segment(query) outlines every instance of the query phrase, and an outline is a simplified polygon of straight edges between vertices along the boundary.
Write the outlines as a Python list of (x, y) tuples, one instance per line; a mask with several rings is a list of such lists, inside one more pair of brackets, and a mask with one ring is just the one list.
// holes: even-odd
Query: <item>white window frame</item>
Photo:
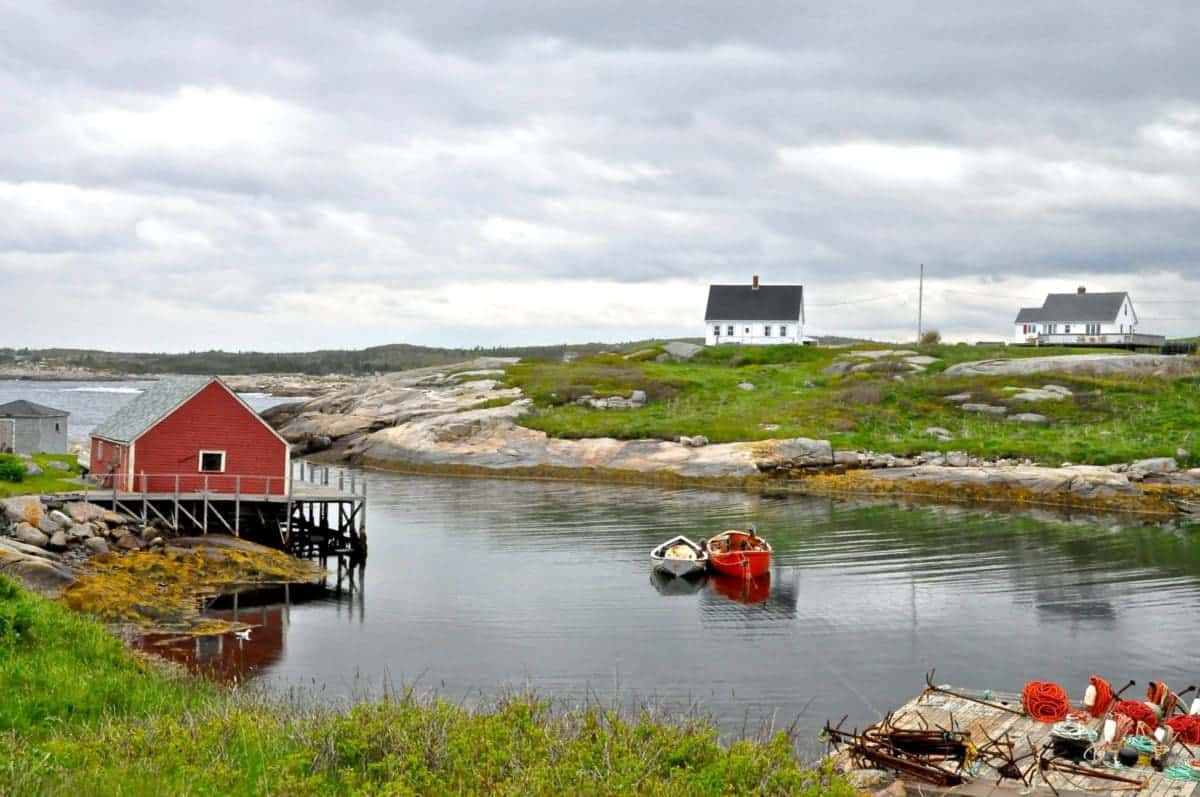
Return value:
[(771, 335), (772, 325), (764, 325), (764, 337), (770, 337)]
[(749, 335), (751, 332), (751, 328), (747, 326), (748, 327), (744, 327), (744, 334)]
[(779, 336), (782, 337), (787, 337), (787, 325), (780, 325)]
[[(200, 450), (198, 458), (198, 473), (225, 473), (227, 462), (227, 452), (224, 450)], [(221, 459), (221, 464), (219, 470), (207, 470), (203, 468), (204, 455), (220, 455)]]
[(727, 327), (727, 336), (735, 336), (735, 326), (730, 323)]
[(721, 328), (719, 324), (718, 325), (714, 325), (713, 330), (715, 338), (721, 336)]
[(104, 440), (97, 440), (97, 456), (96, 454), (98, 460), (103, 460), (104, 456)]

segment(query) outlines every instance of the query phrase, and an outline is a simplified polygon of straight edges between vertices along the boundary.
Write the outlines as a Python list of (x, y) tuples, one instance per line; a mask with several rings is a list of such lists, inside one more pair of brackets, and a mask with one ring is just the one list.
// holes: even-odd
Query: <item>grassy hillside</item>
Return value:
[(136, 660), (101, 626), (62, 607), (27, 594), (0, 577), (0, 794), (128, 794), (133, 795), (250, 794), (741, 794), (854, 795), (844, 782), (798, 764), (785, 734), (765, 742), (740, 741), (726, 747), (717, 743), (715, 730), (696, 720), (664, 725), (645, 717), (627, 718), (596, 708), (559, 713), (532, 698), (503, 699), (486, 710), (472, 711), (444, 702), (420, 700), (409, 692), (342, 712), (319, 708), (304, 694), (288, 704), (222, 688)]
[[(1070, 349), (992, 348), (941, 345), (919, 347), (921, 353), (939, 358), (925, 374), (897, 377), (885, 363), (875, 372), (831, 377), (821, 372), (846, 350), (794, 346), (709, 348), (689, 362), (656, 362), (652, 354), (635, 362), (618, 355), (590, 356), (570, 363), (530, 362), (511, 368), (508, 378), (535, 399), (536, 412), (522, 423), (558, 437), (674, 438), (680, 435), (705, 435), (714, 443), (797, 436), (830, 439), (836, 448), (868, 449), (899, 454), (935, 450), (963, 450), (982, 456), (1027, 457), (1055, 464), (1063, 461), (1103, 464), (1151, 456), (1176, 456), (1176, 449), (1196, 449), (1196, 418), (1200, 418), (1200, 383), (1197, 379), (1087, 378), (1040, 375), (1025, 377), (952, 378), (939, 375), (951, 364), (972, 360), (1079, 353)], [(965, 411), (944, 397), (963, 392), (972, 393), (971, 402), (1008, 403), (1011, 411), (1039, 413), (1051, 420), (1046, 426), (1030, 425)], [(583, 395), (627, 395), (634, 389), (645, 390), (651, 402), (636, 410), (597, 410), (571, 403)], [(1048, 383), (1066, 386), (1075, 394), (1064, 401), (1011, 402), (1006, 387), (1039, 387)], [(940, 443), (925, 431), (932, 426), (949, 430), (954, 439)], [(753, 385), (753, 391), (738, 388), (741, 383)], [(1200, 463), (1194, 453), (1184, 460)]]
[[(72, 491), (79, 488), (78, 479), (80, 472), (75, 455), (55, 455), (41, 454), (33, 455), (33, 461), (43, 470), (43, 474), (38, 476), (24, 476), (18, 480), (12, 479), (9, 475), (18, 472), (13, 466), (20, 470), (24, 470), (26, 463), (14, 455), (0, 454), (0, 498), (4, 498), (19, 495)], [(64, 471), (49, 466), (52, 461), (66, 464), (69, 469)]]

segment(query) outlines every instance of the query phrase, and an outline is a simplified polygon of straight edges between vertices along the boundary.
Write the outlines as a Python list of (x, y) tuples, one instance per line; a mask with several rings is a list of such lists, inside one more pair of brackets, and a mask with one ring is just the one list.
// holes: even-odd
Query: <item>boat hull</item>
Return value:
[[(683, 536), (678, 536), (658, 546), (651, 551), (651, 560), (655, 571), (667, 575), (677, 577), (686, 577), (700, 574), (706, 571), (709, 559), (708, 555), (698, 544)], [(692, 552), (694, 558), (667, 556), (668, 551), (678, 546), (684, 546)]]
[(706, 544), (710, 565), (714, 571), (723, 574), (748, 579), (757, 578), (769, 572), (772, 552), (769, 544), (764, 540), (739, 531), (728, 531), (710, 538)]

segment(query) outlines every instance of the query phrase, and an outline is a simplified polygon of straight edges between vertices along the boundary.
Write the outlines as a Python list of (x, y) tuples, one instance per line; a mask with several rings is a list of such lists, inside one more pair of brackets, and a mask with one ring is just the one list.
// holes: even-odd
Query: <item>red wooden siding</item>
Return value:
[[(185, 493), (203, 490), (206, 483), (211, 492), (283, 495), (287, 488), (287, 445), (270, 430), (253, 411), (247, 408), (220, 383), (213, 382), (136, 440), (133, 449), (134, 489), (155, 492), (172, 492), (175, 488), (175, 474), (180, 474), (179, 489)], [(203, 451), (225, 451), (225, 469), (223, 473), (200, 473), (199, 454)]]
[[(126, 480), (128, 460), (126, 446), (106, 441), (102, 441), (97, 438), (92, 438), (90, 456), (90, 473), (99, 478), (101, 486), (111, 488), (113, 484), (113, 478), (111, 474), (117, 474), (119, 478), (116, 485), (120, 490), (127, 487)], [(103, 447), (103, 455), (99, 452)]]

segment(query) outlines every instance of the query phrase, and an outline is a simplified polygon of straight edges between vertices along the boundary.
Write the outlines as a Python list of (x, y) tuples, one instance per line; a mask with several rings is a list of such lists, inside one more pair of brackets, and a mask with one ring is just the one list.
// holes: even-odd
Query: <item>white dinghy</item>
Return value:
[(700, 545), (681, 534), (661, 544), (651, 551), (651, 560), (656, 571), (679, 577), (702, 573), (706, 570), (708, 563), (708, 554)]

